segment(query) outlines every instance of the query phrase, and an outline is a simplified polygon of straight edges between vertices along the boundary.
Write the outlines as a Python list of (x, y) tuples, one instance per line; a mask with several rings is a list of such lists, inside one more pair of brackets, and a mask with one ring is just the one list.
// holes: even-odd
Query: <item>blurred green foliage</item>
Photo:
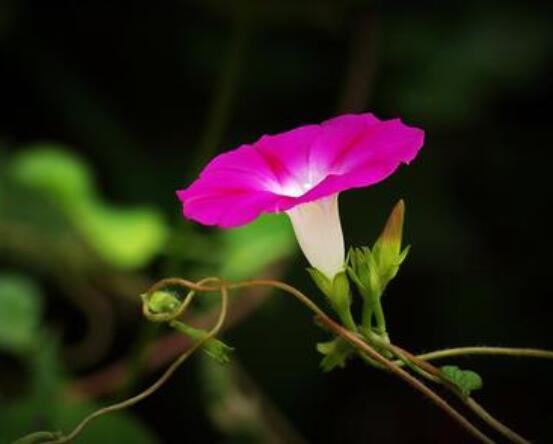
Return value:
[(245, 226), (221, 232), (219, 236), (222, 246), (222, 254), (220, 258), (220, 275), (229, 280), (240, 280), (248, 278), (253, 278), (263, 271), (266, 267), (287, 257), (297, 250), (297, 246), (288, 217), (282, 214), (276, 215), (261, 216), (255, 221)]
[(12, 161), (10, 167), (13, 179), (19, 184), (35, 191), (38, 195), (50, 198), (58, 205), (60, 210), (77, 229), (84, 239), (105, 261), (118, 268), (127, 269), (139, 268), (150, 262), (155, 255), (159, 254), (165, 243), (168, 233), (168, 229), (160, 213), (154, 209), (138, 208), (121, 208), (112, 206), (102, 201), (95, 189), (90, 169), (82, 159), (67, 148), (49, 145), (31, 146), (18, 154)]
[[(116, 269), (126, 270), (141, 268), (161, 253), (170, 231), (159, 212), (152, 209), (120, 208), (104, 203), (96, 189), (91, 171), (85, 160), (66, 147), (41, 144), (25, 148), (9, 160), (1, 178), (6, 199), (0, 201), (3, 216), (2, 227), (6, 233), (17, 234), (20, 239), (37, 239), (55, 254), (45, 256), (46, 250), (36, 244), (37, 250), (26, 248), (26, 242), (14, 242), (13, 236), (4, 237), (2, 247), (9, 253), (19, 253), (26, 260), (43, 257), (47, 262), (61, 260), (52, 270), (80, 264), (73, 259), (81, 256), (80, 272), (92, 272), (97, 261)], [(98, 408), (100, 404), (67, 399), (62, 392), (68, 381), (68, 375), (61, 363), (58, 344), (41, 324), (41, 290), (33, 281), (23, 276), (5, 274), (0, 276), (0, 346), (19, 355), (22, 363), (31, 369), (30, 389), (22, 396), (2, 405), (2, 418), (0, 422), (0, 440), (12, 439), (35, 430), (70, 430), (87, 414)], [(176, 247), (189, 252), (184, 257), (200, 268), (198, 272), (222, 276), (231, 280), (251, 278), (294, 252), (297, 248), (289, 222), (284, 215), (267, 215), (244, 227), (208, 235), (184, 230), (185, 235), (175, 237), (184, 244)], [(153, 435), (127, 413), (117, 413), (101, 420), (87, 428), (77, 442), (89, 443), (129, 441), (139, 443), (157, 442)], [(28, 201), (37, 201), (43, 213), (37, 220), (37, 207), (29, 211)], [(216, 304), (216, 300), (202, 298), (200, 305), (205, 309)], [(188, 250), (194, 241), (210, 248)], [(92, 256), (86, 257), (89, 248)]]
[(42, 311), (42, 302), (40, 291), (36, 283), (23, 275), (0, 273), (0, 350), (24, 354), (30, 352), (36, 339), (40, 334), (39, 327)]
[[(63, 392), (67, 384), (69, 376), (62, 363), (59, 341), (42, 322), (42, 310), (43, 296), (38, 286), (29, 278), (22, 275), (0, 274), (0, 349), (15, 354), (21, 366), (27, 370), (29, 382), (20, 397), (8, 400), (0, 399), (0, 442), (10, 442), (25, 434), (41, 430), (55, 431), (60, 430), (70, 430), (88, 414), (99, 408), (98, 404), (73, 399)], [(123, 440), (141, 444), (152, 444), (159, 442), (150, 431), (128, 413), (117, 413), (89, 427), (86, 433), (75, 442), (82, 443), (119, 443)]]

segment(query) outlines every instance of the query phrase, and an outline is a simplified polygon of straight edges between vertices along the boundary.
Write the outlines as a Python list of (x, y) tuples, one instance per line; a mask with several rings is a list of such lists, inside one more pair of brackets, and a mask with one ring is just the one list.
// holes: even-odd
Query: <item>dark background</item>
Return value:
[[(348, 245), (372, 244), (393, 204), (402, 196), (407, 203), (406, 238), (413, 248), (397, 280), (389, 288), (385, 303), (392, 340), (412, 351), (427, 351), (443, 347), (480, 344), (553, 348), (550, 275), (551, 140), (553, 8), (522, 2), (467, 2), (437, 6), (395, 2), (380, 5), (370, 1), (247, 1), (87, 2), (0, 0), (0, 165), (35, 142), (61, 143), (81, 156), (93, 171), (102, 198), (116, 205), (150, 205), (163, 213), (176, 237), (192, 230), (201, 238), (211, 239), (212, 232), (180, 220), (180, 208), (173, 191), (188, 184), (211, 156), (272, 132), (323, 120), (344, 111), (370, 111), (382, 118), (397, 117), (426, 130), (426, 143), (417, 160), (378, 186), (341, 195), (342, 222)], [(314, 343), (325, 338), (299, 304), (277, 295), (230, 330), (225, 337), (236, 348), (235, 357), (264, 399), (292, 425), (276, 426), (281, 442), (292, 442), (296, 432), (310, 443), (416, 442), (470, 442), (470, 438), (445, 415), (403, 383), (355, 361), (331, 374), (320, 373)], [(475, 397), (518, 432), (539, 442), (553, 441), (552, 363), (534, 360), (474, 357), (456, 359), (457, 364), (479, 371), (484, 380), (484, 390)], [(196, 357), (157, 394), (131, 410), (161, 443), (260, 442), (259, 435), (228, 431), (206, 413), (200, 361)], [(0, 256), (0, 269), (32, 275), (45, 295), (45, 326), (60, 335), (62, 350), (83, 333), (82, 309), (58, 294), (59, 286), (48, 270), (7, 250)], [(117, 324), (107, 350), (82, 366), (63, 358), (67, 381), (95, 372), (167, 333), (146, 331), (135, 306), (120, 306), (115, 303)], [(0, 403), (22, 396), (28, 384), (18, 359), (6, 354), (0, 360)], [(266, 274), (277, 276), (306, 291), (315, 291), (304, 270), (306, 262), (299, 254)], [(174, 273), (188, 277), (186, 265), (166, 266), (166, 251), (133, 272), (147, 283)], [(139, 372), (133, 384), (99, 399), (100, 403), (134, 392), (152, 378)], [(30, 422), (19, 434), (52, 425)], [(32, 213), (37, 202), (23, 199), (19, 202)], [(196, 253), (185, 241), (189, 263)]]

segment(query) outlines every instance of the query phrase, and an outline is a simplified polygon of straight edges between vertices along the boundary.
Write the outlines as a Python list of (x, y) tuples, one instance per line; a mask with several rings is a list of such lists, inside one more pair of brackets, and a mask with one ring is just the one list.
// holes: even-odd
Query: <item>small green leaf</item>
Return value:
[[(230, 362), (230, 354), (235, 349), (227, 345), (222, 341), (216, 338), (212, 337), (204, 342), (201, 347), (204, 352), (220, 364), (224, 365)], [(169, 325), (179, 332), (189, 337), (195, 341), (202, 341), (209, 334), (204, 330), (195, 328), (181, 321), (172, 320)]]
[(332, 370), (337, 367), (343, 368), (346, 364), (347, 359), (351, 356), (355, 349), (347, 342), (343, 339), (338, 337), (330, 341), (317, 344), (316, 349), (324, 356), (321, 362), (321, 367), (323, 371), (327, 372)]
[(463, 396), (468, 397), (472, 391), (481, 389), (483, 385), (483, 381), (479, 374), (470, 370), (463, 370), (456, 366), (444, 366), (440, 368), (440, 372), (443, 378), (455, 385), (461, 392)]

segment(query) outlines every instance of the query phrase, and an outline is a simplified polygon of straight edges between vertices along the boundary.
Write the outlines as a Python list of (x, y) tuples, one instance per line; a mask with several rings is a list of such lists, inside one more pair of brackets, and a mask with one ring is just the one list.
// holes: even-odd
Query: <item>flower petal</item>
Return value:
[(368, 186), (383, 180), (394, 172), (401, 163), (408, 163), (416, 156), (424, 141), (424, 134), (422, 130), (405, 125), (398, 119), (382, 121), (369, 113), (357, 115), (343, 115), (326, 121), (319, 125), (309, 125), (279, 134), (263, 136), (256, 142), (218, 156), (209, 163), (195, 182), (187, 189), (179, 191), (178, 195), (183, 204), (183, 214), (187, 217), (208, 225), (233, 226), (245, 224), (264, 212), (286, 211), (297, 205), (319, 199), (347, 189)]
[(196, 182), (186, 190), (177, 191), (177, 195), (183, 204), (183, 216), (206, 225), (217, 225), (223, 227), (230, 227), (243, 225), (252, 221), (263, 212), (278, 211), (278, 204), (279, 196), (265, 191), (238, 187), (232, 188), (215, 178), (211, 178)]

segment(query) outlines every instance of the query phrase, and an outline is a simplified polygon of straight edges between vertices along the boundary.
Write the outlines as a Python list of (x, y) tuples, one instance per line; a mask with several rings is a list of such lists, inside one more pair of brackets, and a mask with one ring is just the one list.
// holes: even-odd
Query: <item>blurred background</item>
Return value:
[[(407, 200), (406, 238), (413, 248), (396, 281), (388, 289), (385, 302), (392, 340), (412, 351), (478, 344), (553, 348), (550, 273), (551, 140), (553, 7), (513, 1), (493, 2), (466, 1), (440, 8), (365, 1), (247, 1), (88, 2), (0, 0), (0, 443), (36, 430), (70, 430), (88, 411), (146, 388), (187, 344), (184, 339), (141, 319), (139, 295), (155, 281), (172, 275), (195, 279), (214, 274), (231, 280), (261, 276), (283, 279), (318, 298), (284, 216), (265, 217), (250, 226), (222, 232), (182, 220), (175, 190), (186, 186), (213, 155), (267, 134), (323, 120), (339, 113), (372, 111), (382, 118), (398, 117), (427, 131), (427, 144), (415, 162), (378, 186), (341, 195), (342, 222), (348, 245), (372, 245), (396, 200)], [(400, 381), (352, 360), (346, 368), (322, 374), (314, 343), (327, 339), (303, 307), (284, 295), (254, 289), (234, 295), (224, 339), (235, 348), (232, 365), (222, 368), (198, 353), (153, 396), (128, 411), (99, 419), (75, 441), (81, 443), (362, 443), (470, 442), (470, 438), (440, 411)], [(552, 363), (527, 360), (476, 357), (456, 359), (457, 364), (480, 372), (485, 386), (475, 397), (514, 429), (538, 442), (553, 442)], [(188, 318), (195, 325), (210, 326), (217, 308), (217, 296), (204, 296)]]

